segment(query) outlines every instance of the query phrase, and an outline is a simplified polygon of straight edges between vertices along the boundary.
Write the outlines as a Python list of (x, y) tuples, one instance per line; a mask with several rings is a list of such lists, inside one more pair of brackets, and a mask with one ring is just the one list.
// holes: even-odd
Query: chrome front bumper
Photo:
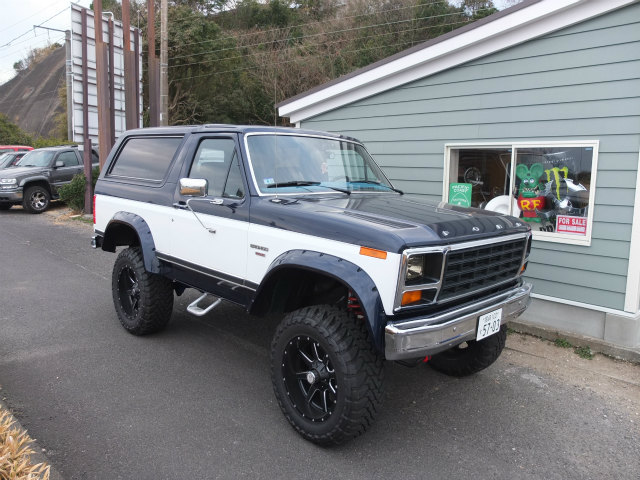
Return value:
[(479, 316), (501, 308), (502, 312), (501, 325), (513, 320), (525, 311), (529, 304), (532, 285), (526, 283), (518, 287), (503, 293), (463, 307), (438, 315), (420, 318), (414, 318), (388, 323), (385, 329), (385, 355), (387, 360), (394, 360), (413, 359), (434, 354), (466, 341), (475, 339)]

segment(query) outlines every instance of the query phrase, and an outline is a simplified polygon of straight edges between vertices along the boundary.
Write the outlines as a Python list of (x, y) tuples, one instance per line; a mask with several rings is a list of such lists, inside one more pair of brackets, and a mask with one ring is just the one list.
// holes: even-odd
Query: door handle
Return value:
[(214, 199), (209, 201), (210, 204), (217, 205), (222, 205), (224, 201), (220, 198), (214, 198)]
[(187, 210), (189, 209), (186, 203), (186, 202), (181, 201), (179, 202), (173, 203), (173, 207), (177, 209)]

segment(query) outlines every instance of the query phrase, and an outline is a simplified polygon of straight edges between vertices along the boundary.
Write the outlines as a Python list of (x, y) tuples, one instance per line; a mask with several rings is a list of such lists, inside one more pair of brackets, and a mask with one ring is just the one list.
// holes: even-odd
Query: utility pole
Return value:
[(168, 7), (167, 0), (161, 0), (161, 41), (160, 64), (160, 126), (168, 126), (168, 29), (167, 31), (168, 23)]
[(149, 86), (148, 90), (149, 94), (149, 126), (154, 127), (159, 126), (159, 80), (158, 61), (156, 55), (155, 12), (155, 0), (147, 0), (148, 22), (148, 70)]
[(102, 168), (107, 157), (111, 149), (111, 142), (110, 121), (109, 100), (108, 53), (103, 40), (102, 17), (102, 0), (94, 0), (93, 4), (94, 10), (94, 18), (96, 61), (97, 102), (98, 110), (98, 141), (100, 168)]

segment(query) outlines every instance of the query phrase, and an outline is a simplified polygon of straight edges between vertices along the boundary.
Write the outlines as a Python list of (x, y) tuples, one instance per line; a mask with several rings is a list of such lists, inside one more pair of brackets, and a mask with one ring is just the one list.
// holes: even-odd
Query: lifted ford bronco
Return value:
[(286, 418), (303, 437), (318, 444), (339, 444), (364, 432), (381, 406), (384, 359), (415, 363), (429, 359), (430, 366), (449, 375), (465, 376), (486, 368), (498, 358), (505, 344), (507, 322), (522, 314), (529, 302), (531, 286), (522, 280), (531, 247), (531, 233), (524, 221), (483, 210), (465, 209), (445, 204), (431, 204), (395, 189), (358, 140), (327, 133), (281, 128), (210, 125), (202, 126), (143, 129), (126, 132), (112, 150), (95, 188), (95, 246), (111, 252), (124, 245), (115, 262), (112, 278), (113, 301), (121, 324), (137, 336), (162, 330), (171, 318), (174, 296), (191, 287), (203, 293), (187, 310), (194, 315), (205, 315), (223, 299), (243, 306), (255, 316), (279, 311), (284, 315), (271, 344), (271, 375), (276, 398)]

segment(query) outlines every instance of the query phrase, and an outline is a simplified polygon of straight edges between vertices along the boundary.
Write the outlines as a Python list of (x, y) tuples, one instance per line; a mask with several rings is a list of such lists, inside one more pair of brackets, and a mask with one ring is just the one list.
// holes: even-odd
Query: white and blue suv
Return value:
[(113, 298), (118, 319), (130, 333), (141, 335), (159, 331), (171, 318), (174, 297), (190, 287), (203, 293), (187, 310), (195, 315), (205, 315), (223, 299), (240, 305), (256, 316), (280, 312), (284, 317), (272, 341), (271, 362), (272, 380), (277, 401), (289, 422), (304, 438), (319, 444), (337, 444), (361, 434), (370, 425), (381, 404), (384, 359), (413, 364), (424, 361), (443, 373), (459, 376), (475, 373), (495, 362), (505, 345), (506, 323), (521, 314), (529, 303), (531, 286), (522, 280), (531, 247), (531, 229), (521, 220), (483, 210), (461, 208), (442, 203), (433, 204), (395, 189), (358, 140), (328, 133), (272, 127), (209, 125), (133, 130), (123, 135), (114, 147), (96, 184), (94, 247), (113, 252), (121, 246), (112, 274)]

